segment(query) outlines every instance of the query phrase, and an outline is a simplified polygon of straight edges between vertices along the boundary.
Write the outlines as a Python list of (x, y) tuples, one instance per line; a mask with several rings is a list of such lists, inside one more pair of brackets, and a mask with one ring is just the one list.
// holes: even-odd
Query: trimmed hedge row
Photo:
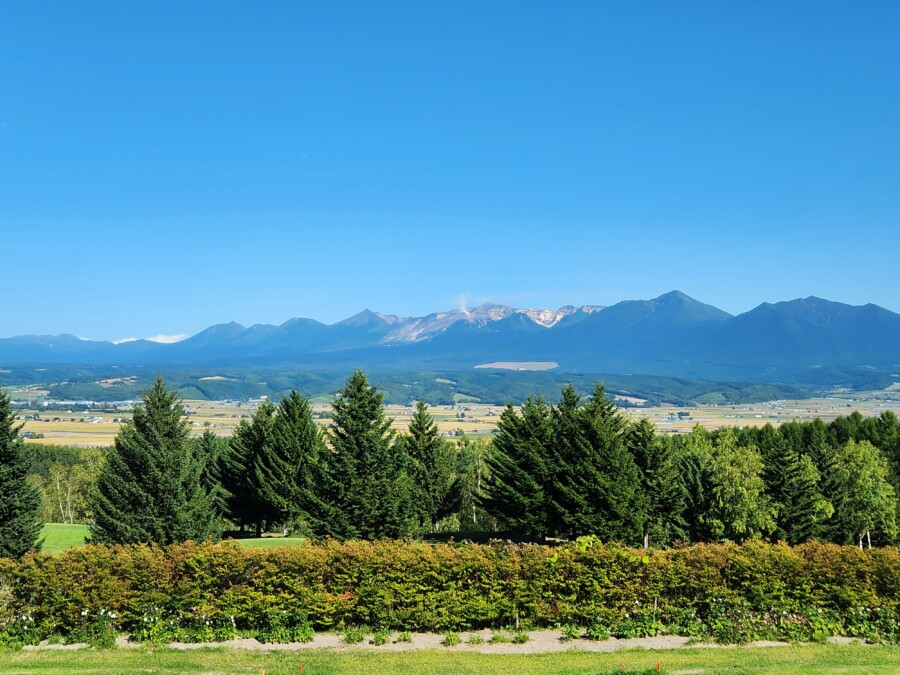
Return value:
[(735, 642), (762, 639), (814, 640), (840, 634), (880, 641), (900, 642), (900, 550), (893, 548), (867, 550), (814, 543), (793, 547), (760, 543), (694, 546), (647, 552), (599, 545), (587, 540), (563, 547), (531, 545), (436, 545), (391, 541), (312, 544), (296, 548), (252, 549), (233, 544), (182, 544), (163, 549), (151, 546), (84, 546), (57, 555), (31, 554), (19, 562), (0, 559), (0, 637), (8, 643), (36, 642), (56, 634), (74, 642), (112, 631), (127, 632), (136, 639), (205, 641), (245, 634), (272, 641), (304, 640), (312, 630), (340, 630), (349, 626), (428, 631), (463, 630), (519, 625), (523, 627), (581, 626), (623, 637), (647, 636), (665, 632)]

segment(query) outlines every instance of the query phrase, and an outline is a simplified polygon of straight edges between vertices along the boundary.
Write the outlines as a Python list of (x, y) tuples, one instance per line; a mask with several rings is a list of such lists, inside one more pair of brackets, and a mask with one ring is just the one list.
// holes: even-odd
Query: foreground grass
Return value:
[(264, 673), (268, 675), (297, 673), (301, 665), (303, 675), (337, 673), (515, 673), (519, 675), (557, 673), (588, 674), (630, 672), (656, 673), (658, 663), (662, 673), (693, 672), (718, 673), (897, 673), (900, 668), (900, 646), (863, 646), (801, 645), (792, 647), (691, 649), (657, 651), (631, 650), (609, 653), (568, 652), (552, 654), (518, 655), (477, 654), (442, 650), (391, 652), (309, 650), (286, 652), (259, 652), (217, 648), (178, 651), (166, 648), (137, 648), (133, 649), (23, 652), (0, 654), (0, 673), (109, 673), (116, 672), (179, 673)]
[[(41, 537), (45, 540), (41, 550), (56, 553), (72, 547), (83, 546), (88, 535), (88, 526), (80, 524), (70, 524), (48, 523), (42, 528)], [(258, 538), (236, 539), (244, 546), (259, 548), (295, 546), (302, 544), (304, 538), (290, 537), (266, 537)]]

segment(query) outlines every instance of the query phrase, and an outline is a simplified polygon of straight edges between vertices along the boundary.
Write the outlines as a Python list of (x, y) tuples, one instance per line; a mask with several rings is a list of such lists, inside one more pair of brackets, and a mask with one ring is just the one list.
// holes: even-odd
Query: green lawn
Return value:
[(0, 673), (104, 673), (117, 672), (176, 673), (264, 673), (268, 675), (298, 673), (300, 665), (304, 675), (332, 673), (472, 673), (533, 675), (553, 673), (591, 674), (631, 672), (636, 673), (656, 673), (658, 663), (662, 673), (796, 673), (805, 675), (823, 673), (897, 673), (900, 668), (900, 647), (803, 645), (790, 647), (762, 648), (687, 649), (660, 651), (633, 650), (610, 653), (569, 652), (532, 655), (491, 655), (438, 650), (394, 653), (353, 650), (341, 652), (322, 650), (264, 653), (219, 648), (178, 651), (165, 648), (142, 648), (101, 651), (85, 650), (62, 652), (20, 652), (0, 654)]
[(262, 538), (235, 539), (244, 546), (257, 548), (262, 547), (277, 547), (298, 546), (302, 544), (304, 540), (303, 538), (287, 537), (266, 537)]
[(88, 533), (88, 529), (86, 525), (76, 524), (69, 524), (49, 523), (44, 525), (41, 535), (44, 540), (42, 550), (57, 553), (65, 549), (76, 546), (82, 546)]
[[(83, 545), (88, 532), (87, 525), (47, 523), (44, 527), (41, 535), (44, 541), (42, 550), (57, 553), (70, 547)], [(283, 537), (265, 537), (258, 539), (254, 538), (242, 539), (237, 539), (242, 545), (250, 547), (274, 547), (297, 546), (303, 542), (303, 538)]]

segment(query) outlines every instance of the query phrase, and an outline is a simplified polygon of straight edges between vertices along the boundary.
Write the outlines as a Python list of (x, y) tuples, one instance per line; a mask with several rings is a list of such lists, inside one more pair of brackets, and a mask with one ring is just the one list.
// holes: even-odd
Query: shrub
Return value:
[(0, 646), (28, 645), (57, 634), (65, 641), (104, 642), (97, 635), (122, 632), (141, 642), (226, 640), (236, 635), (255, 636), (264, 641), (283, 642), (311, 639), (313, 631), (345, 631), (348, 626), (373, 626), (402, 635), (411, 631), (460, 632), (521, 625), (535, 628), (563, 626), (563, 637), (578, 638), (584, 625), (590, 638), (647, 636), (665, 632), (735, 643), (757, 639), (822, 640), (838, 633), (876, 641), (900, 642), (900, 551), (890, 548), (867, 550), (811, 542), (794, 548), (781, 544), (707, 544), (656, 551), (645, 559), (642, 552), (597, 544), (556, 547), (504, 544), (485, 546), (386, 541), (337, 543), (328, 541), (296, 548), (250, 549), (234, 544), (180, 544), (169, 547), (88, 545), (58, 554), (27, 554), (20, 562), (0, 559)]

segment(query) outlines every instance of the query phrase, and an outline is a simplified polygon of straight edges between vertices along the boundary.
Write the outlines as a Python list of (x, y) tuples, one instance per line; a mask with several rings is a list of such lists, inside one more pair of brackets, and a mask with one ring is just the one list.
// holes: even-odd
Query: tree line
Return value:
[[(441, 437), (425, 403), (418, 402), (407, 432), (396, 434), (384, 412), (383, 395), (357, 370), (335, 397), (329, 428), (317, 427), (308, 401), (294, 391), (276, 404), (263, 401), (249, 420), (242, 420), (229, 440), (208, 432), (192, 440), (179, 395), (158, 378), (100, 461), (62, 463), (28, 456), (8, 398), (0, 393), (0, 554), (17, 557), (36, 544), (43, 512), (88, 515), (93, 542), (127, 543), (217, 539), (227, 526), (260, 534), (276, 530), (337, 539), (407, 538), (438, 532), (495, 531), (507, 536), (569, 540), (587, 534), (631, 545), (663, 546), (678, 542), (766, 539), (797, 543), (812, 539), (869, 546), (896, 542), (900, 476), (900, 423), (890, 411), (866, 420), (856, 413), (827, 424), (821, 421), (710, 432), (698, 426), (688, 435), (660, 435), (648, 421), (630, 422), (599, 384), (587, 399), (566, 385), (557, 404), (530, 396), (521, 408), (506, 407), (492, 441), (452, 443)], [(61, 477), (67, 465), (83, 499), (73, 499)], [(29, 460), (43, 474), (40, 481), (28, 478)]]

